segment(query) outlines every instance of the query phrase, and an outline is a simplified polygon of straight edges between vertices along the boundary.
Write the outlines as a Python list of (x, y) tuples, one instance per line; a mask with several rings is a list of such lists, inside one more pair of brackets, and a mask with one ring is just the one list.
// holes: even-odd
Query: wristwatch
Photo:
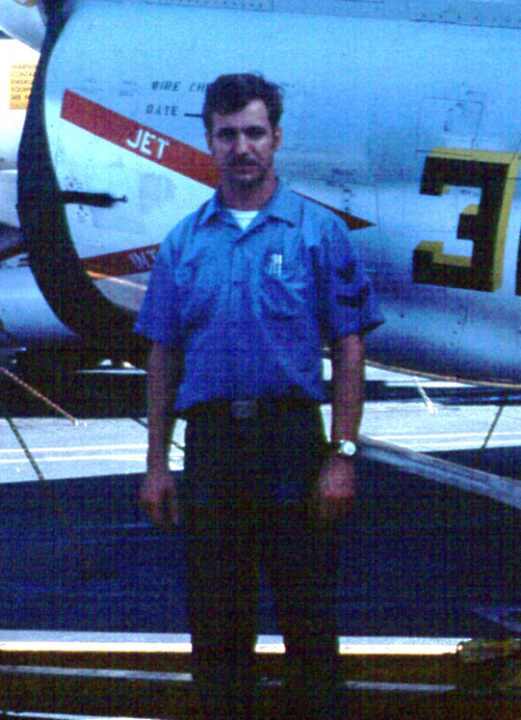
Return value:
[(331, 443), (335, 455), (347, 458), (351, 458), (356, 455), (358, 449), (356, 444), (352, 441), (347, 439), (341, 439)]

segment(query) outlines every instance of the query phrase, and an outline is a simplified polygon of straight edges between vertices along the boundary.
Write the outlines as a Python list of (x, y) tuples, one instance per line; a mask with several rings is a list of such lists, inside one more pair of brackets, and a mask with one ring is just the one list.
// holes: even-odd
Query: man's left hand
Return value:
[(329, 522), (344, 519), (352, 509), (355, 497), (355, 484), (356, 476), (354, 459), (333, 455), (325, 460), (320, 472), (318, 484), (318, 509), (320, 518)]

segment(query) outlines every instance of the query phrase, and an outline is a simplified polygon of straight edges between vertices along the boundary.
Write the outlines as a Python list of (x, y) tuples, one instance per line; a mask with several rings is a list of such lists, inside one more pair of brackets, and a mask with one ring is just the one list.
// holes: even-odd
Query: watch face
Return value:
[(343, 455), (341, 456), (351, 457), (355, 455), (357, 450), (357, 446), (354, 442), (347, 440), (340, 440), (338, 447), (338, 454)]

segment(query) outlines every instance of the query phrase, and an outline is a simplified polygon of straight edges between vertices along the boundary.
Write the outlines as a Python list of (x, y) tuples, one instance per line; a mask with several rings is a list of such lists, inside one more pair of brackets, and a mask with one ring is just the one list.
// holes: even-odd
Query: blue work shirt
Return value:
[(183, 351), (184, 371), (176, 398), (175, 410), (181, 413), (194, 405), (214, 400), (224, 400), (279, 397), (289, 395), (323, 401), (322, 352), (324, 345), (331, 345), (340, 337), (371, 330), (382, 322), (371, 285), (349, 240), (347, 227), (336, 215), (279, 184), (276, 192), (245, 231), (241, 230), (232, 215), (222, 203), (218, 192), (195, 212), (184, 219), (169, 233), (159, 250), (135, 330), (153, 341)]

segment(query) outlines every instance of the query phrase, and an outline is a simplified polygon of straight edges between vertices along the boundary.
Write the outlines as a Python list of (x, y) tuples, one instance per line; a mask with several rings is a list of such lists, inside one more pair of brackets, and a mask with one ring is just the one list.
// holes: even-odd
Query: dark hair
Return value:
[(207, 87), (203, 111), (203, 119), (206, 130), (211, 133), (212, 127), (212, 116), (214, 112), (223, 115), (234, 113), (240, 111), (253, 100), (262, 100), (266, 106), (270, 123), (274, 130), (278, 126), (283, 110), (281, 89), (276, 84), (266, 81), (262, 75), (250, 74), (228, 74), (219, 76), (216, 80)]

